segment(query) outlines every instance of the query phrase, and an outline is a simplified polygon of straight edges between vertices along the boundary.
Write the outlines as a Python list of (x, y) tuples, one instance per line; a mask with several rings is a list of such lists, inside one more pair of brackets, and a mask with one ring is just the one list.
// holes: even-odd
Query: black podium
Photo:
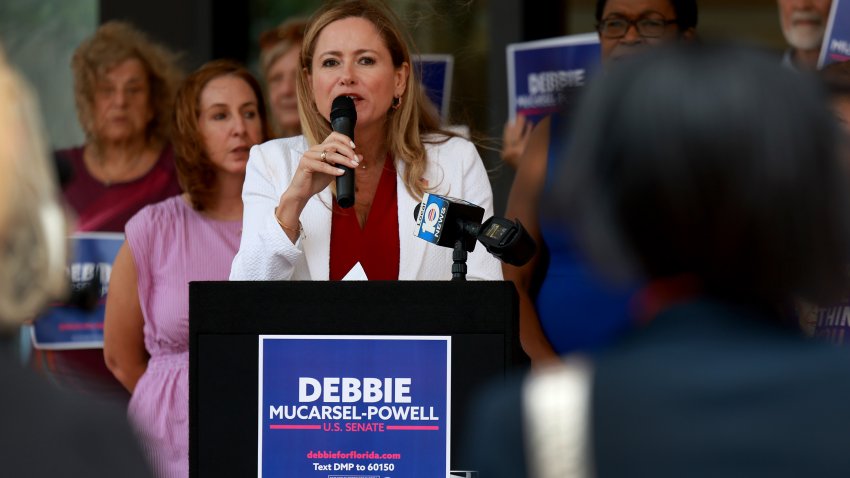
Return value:
[(452, 406), (451, 469), (470, 469), (469, 465), (459, 462), (460, 443), (470, 397), (479, 386), (528, 361), (519, 344), (517, 295), (512, 282), (438, 282), (410, 281), (326, 282), (194, 282), (190, 284), (190, 477), (257, 476), (258, 458), (257, 442), (258, 364), (258, 334), (312, 335), (448, 335), (452, 336), (451, 367)]

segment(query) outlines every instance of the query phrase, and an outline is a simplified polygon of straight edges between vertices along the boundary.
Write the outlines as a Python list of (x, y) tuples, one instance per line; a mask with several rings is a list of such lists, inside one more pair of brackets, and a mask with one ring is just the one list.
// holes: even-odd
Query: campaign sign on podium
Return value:
[(93, 283), (100, 284), (99, 299), (93, 310), (86, 310), (67, 304), (52, 304), (48, 310), (34, 322), (31, 332), (32, 342), (36, 348), (56, 350), (101, 348), (103, 344), (103, 328), (106, 297), (112, 264), (124, 240), (124, 235), (120, 233), (80, 233), (72, 235), (71, 240), (74, 258), (68, 269), (71, 286), (75, 291)]
[(429, 478), (448, 475), (449, 465), (451, 336), (329, 336), (259, 335), (259, 350), (258, 477), (338, 477)]
[[(431, 416), (430, 406), (439, 420), (383, 420), (379, 410), (378, 422), (384, 422), (384, 431), (370, 431), (371, 419), (308, 419), (294, 425), (345, 426), (346, 422), (361, 432), (326, 432), (323, 428), (304, 431), (338, 440), (383, 440), (367, 448), (326, 449), (340, 458), (342, 453), (401, 454), (400, 461), (378, 460), (367, 454), (365, 472), (326, 471), (322, 476), (311, 469), (287, 470), (286, 477), (371, 476), (406, 478), (412, 476), (445, 477), (443, 445), (424, 454), (425, 446), (411, 452), (394, 447), (407, 440), (429, 438), (446, 433), (451, 470), (475, 470), (460, 448), (462, 425), (472, 418), (474, 393), (491, 381), (505, 379), (512, 368), (529, 363), (520, 346), (517, 293), (512, 283), (503, 281), (233, 281), (190, 283), (189, 410), (189, 477), (198, 478), (258, 476), (262, 453), (259, 445), (259, 409), (270, 406), (299, 405), (298, 383), (285, 385), (281, 396), (268, 398), (270, 404), (263, 406), (267, 390), (259, 390), (260, 367), (275, 377), (307, 377), (304, 390), (308, 397), (315, 394), (313, 378), (322, 383), (323, 397), (303, 406), (357, 405), (358, 411), (375, 403), (344, 403), (342, 377), (359, 378), (361, 394), (367, 378), (381, 378), (385, 390), (384, 378), (411, 379), (409, 404), (395, 399), (396, 383), (405, 389), (400, 399), (406, 399), (408, 386), (403, 380), (392, 381), (394, 403), (381, 403), (379, 407), (425, 407), (424, 411), (408, 409), (408, 416)], [(304, 340), (294, 357), (276, 365), (259, 359), (260, 336), (321, 337), (332, 341), (320, 350), (317, 339)], [(346, 360), (340, 335), (350, 340), (380, 341), (371, 359), (364, 352), (356, 355), (374, 366), (374, 375)], [(422, 392), (422, 376), (443, 385), (432, 395), (447, 396), (450, 379), (450, 398), (444, 409)], [(303, 449), (291, 458), (301, 465), (326, 462), (306, 456), (320, 448)], [(389, 426), (440, 426), (439, 430), (388, 430)], [(411, 471), (419, 459), (427, 459), (433, 473)], [(368, 470), (369, 464), (395, 464), (393, 471)], [(325, 378), (330, 378), (329, 400), (340, 394), (340, 403), (325, 400)], [(418, 349), (422, 347), (438, 347), (439, 359)], [(267, 453), (276, 454), (269, 442), (262, 443)], [(286, 410), (281, 408), (284, 418), (275, 425), (286, 425)], [(339, 390), (333, 390), (335, 376), (340, 378)], [(370, 393), (376, 393), (374, 381), (369, 381)], [(390, 346), (402, 349), (391, 355)], [(346, 381), (350, 394), (354, 382)], [(286, 435), (275, 434), (274, 439), (285, 439)], [(290, 453), (288, 445), (278, 453)], [(334, 357), (334, 363), (321, 364)], [(428, 375), (419, 375), (421, 367)]]

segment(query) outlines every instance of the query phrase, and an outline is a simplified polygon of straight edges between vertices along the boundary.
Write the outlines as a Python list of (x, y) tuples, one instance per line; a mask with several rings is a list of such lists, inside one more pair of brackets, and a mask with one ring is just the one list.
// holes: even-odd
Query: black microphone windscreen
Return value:
[(353, 100), (348, 96), (338, 96), (333, 101), (330, 116), (331, 123), (336, 119), (343, 117), (350, 118), (352, 122), (356, 122), (356, 109)]

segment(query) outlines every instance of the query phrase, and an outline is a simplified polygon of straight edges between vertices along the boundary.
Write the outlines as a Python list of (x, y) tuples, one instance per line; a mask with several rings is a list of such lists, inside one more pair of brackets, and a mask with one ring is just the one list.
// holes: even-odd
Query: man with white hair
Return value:
[(781, 26), (784, 36), (790, 47), (786, 52), (782, 62), (786, 65), (799, 70), (816, 69), (820, 50), (830, 11), (832, 0), (777, 0), (779, 9)]

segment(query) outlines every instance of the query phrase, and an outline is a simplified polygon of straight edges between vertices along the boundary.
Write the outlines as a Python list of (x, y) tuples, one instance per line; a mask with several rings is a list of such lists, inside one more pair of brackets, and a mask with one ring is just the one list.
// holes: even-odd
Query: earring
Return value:
[(398, 110), (401, 104), (401, 98), (398, 96), (394, 96), (391, 106), (392, 110)]

